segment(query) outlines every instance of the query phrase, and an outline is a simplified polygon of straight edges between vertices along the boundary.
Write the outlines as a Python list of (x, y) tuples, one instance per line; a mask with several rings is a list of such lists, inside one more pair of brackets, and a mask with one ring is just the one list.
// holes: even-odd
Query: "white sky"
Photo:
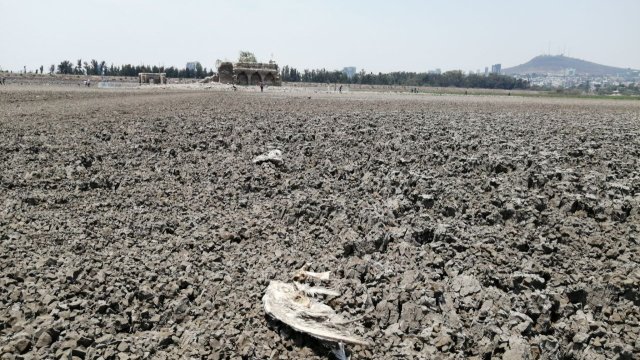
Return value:
[(63, 60), (102, 60), (119, 65), (125, 63), (184, 67), (187, 61), (198, 60), (207, 68), (214, 66), (216, 59), (236, 60), (239, 50), (253, 51), (259, 60), (266, 61), (272, 57), (281, 65), (289, 65), (299, 69), (314, 68), (340, 69), (347, 65), (370, 71), (425, 71), (436, 68), (470, 70), (482, 69), (494, 63), (502, 63), (503, 68), (520, 64), (541, 53), (560, 53), (608, 65), (640, 69), (640, 0), (484, 0), (399, 0), (395, 1), (363, 0), (272, 0), (180, 1), (156, 0), (0, 0), (0, 65), (1, 69), (20, 70), (26, 65), (28, 70), (59, 63)]

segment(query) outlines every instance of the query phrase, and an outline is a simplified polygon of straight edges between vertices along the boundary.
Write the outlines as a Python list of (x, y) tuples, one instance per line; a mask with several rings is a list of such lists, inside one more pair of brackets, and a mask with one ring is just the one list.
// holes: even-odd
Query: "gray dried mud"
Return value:
[[(224, 359), (328, 359), (331, 348), (266, 317), (260, 301), (270, 280), (290, 281), (295, 271), (309, 263), (308, 271), (330, 271), (342, 296), (325, 299), (343, 318), (354, 319), (355, 334), (374, 344), (370, 347), (348, 346), (353, 359), (552, 359), (631, 359), (640, 357), (640, 270), (639, 266), (640, 138), (640, 105), (636, 102), (608, 101), (542, 100), (508, 97), (420, 96), (350, 94), (341, 96), (210, 92), (59, 90), (0, 90), (0, 353), (3, 359), (62, 358), (98, 359), (191, 358)], [(282, 161), (252, 161), (274, 149), (281, 150)]]

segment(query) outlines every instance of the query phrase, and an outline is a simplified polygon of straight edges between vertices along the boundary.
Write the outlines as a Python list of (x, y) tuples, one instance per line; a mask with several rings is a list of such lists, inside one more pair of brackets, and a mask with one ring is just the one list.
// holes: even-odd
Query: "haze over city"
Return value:
[(482, 69), (494, 63), (500, 63), (505, 67), (515, 66), (543, 53), (562, 54), (612, 66), (640, 69), (640, 48), (637, 44), (637, 36), (640, 32), (640, 2), (629, 0), (607, 1), (532, 1), (526, 2), (500, 1), (404, 1), (397, 3), (382, 1), (324, 1), (320, 7), (316, 2), (243, 0), (239, 1), (126, 1), (122, 0), (20, 1), (0, 0), (0, 13), (4, 14), (0, 26), (0, 69), (18, 71), (56, 64), (63, 60), (92, 59), (105, 60), (109, 63), (182, 66), (189, 61), (198, 61), (211, 69), (217, 59), (235, 60), (240, 50), (254, 51), (259, 60), (266, 61), (272, 58), (282, 65), (290, 65), (300, 69), (315, 68), (340, 69), (346, 65), (375, 72), (402, 71), (423, 71), (436, 68), (470, 70)]

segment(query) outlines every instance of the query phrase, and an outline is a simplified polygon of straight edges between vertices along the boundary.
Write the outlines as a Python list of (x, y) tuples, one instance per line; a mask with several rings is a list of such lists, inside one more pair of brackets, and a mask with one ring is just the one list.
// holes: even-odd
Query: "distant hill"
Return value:
[(611, 76), (626, 74), (634, 70), (603, 65), (575, 58), (559, 55), (541, 55), (535, 57), (526, 63), (514, 67), (503, 69), (503, 73), (508, 74), (521, 74), (544, 73), (559, 73), (563, 72), (567, 69), (575, 69), (577, 75), (584, 75), (586, 74), (598, 76), (613, 75)]

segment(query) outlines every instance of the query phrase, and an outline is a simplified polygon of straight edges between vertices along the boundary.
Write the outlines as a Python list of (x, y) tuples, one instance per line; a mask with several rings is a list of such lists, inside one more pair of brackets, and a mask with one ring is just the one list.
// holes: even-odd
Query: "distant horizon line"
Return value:
[[(530, 59), (522, 63), (515, 65), (502, 68), (504, 70), (522, 65), (538, 57), (564, 57), (572, 59), (584, 61), (603, 66), (612, 67), (628, 70), (639, 70), (632, 67), (624, 67), (597, 63), (593, 61), (567, 55), (563, 53), (555, 54), (544, 53), (534, 56)], [(424, 72), (428, 72), (440, 69), (442, 72), (453, 71), (469, 72), (475, 70), (465, 70), (460, 68), (433, 67), (421, 71), (409, 70), (371, 71), (366, 71), (366, 73), (383, 73), (406, 72), (413, 72), (417, 73)], [(114, 62), (108, 62), (109, 66), (122, 66), (126, 65), (143, 66), (155, 66), (167, 68), (173, 67), (179, 69), (186, 68), (186, 64), (193, 62), (197, 62), (202, 65), (201, 61), (196, 60), (194, 61), (186, 61), (184, 67), (177, 65), (159, 65), (164, 61), (157, 64), (145, 63), (123, 63), (117, 64)], [(347, 65), (340, 68), (330, 69), (326, 67), (300, 67), (285, 63), (276, 62), (281, 69), (284, 65), (292, 68), (306, 70), (317, 70), (338, 71), (348, 67), (354, 67), (359, 70), (365, 69), (354, 65)], [(0, 71), (7, 72), (22, 73), (25, 69), (5, 69), (0, 63)], [(78, 59), (74, 60), (63, 59), (56, 64), (42, 65), (46, 70), (52, 65), (57, 66), (63, 61), (69, 61), (75, 65)], [(39, 67), (32, 69), (27, 68), (27, 73), (39, 70)], [(493, 64), (482, 66), (490, 68), (493, 65), (503, 65), (498, 62)], [(227, 62), (237, 63), (237, 60), (221, 60)], [(210, 69), (215, 69), (215, 63), (219, 60), (218, 58)], [(272, 60), (267, 61), (256, 61), (259, 63), (267, 63)], [(98, 60), (92, 57), (91, 60)]]

